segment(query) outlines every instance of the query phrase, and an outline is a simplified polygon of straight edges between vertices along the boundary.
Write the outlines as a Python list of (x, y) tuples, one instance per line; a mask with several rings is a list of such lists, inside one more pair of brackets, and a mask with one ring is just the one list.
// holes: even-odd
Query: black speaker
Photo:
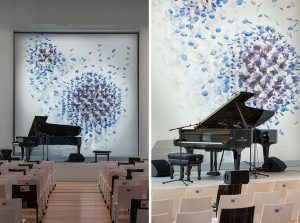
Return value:
[(279, 159), (275, 157), (269, 157), (269, 159), (268, 157), (262, 166), (262, 170), (265, 172), (280, 172), (284, 171), (287, 167), (285, 163)]
[(129, 157), (128, 159), (129, 163), (134, 164), (136, 162), (140, 162), (141, 161), (140, 157)]
[(233, 171), (226, 171), (224, 175), (224, 183), (227, 184), (245, 184), (249, 183), (249, 170), (237, 170)]
[(71, 153), (69, 156), (67, 161), (65, 162), (84, 162), (85, 160), (84, 156), (80, 153)]
[(152, 160), (152, 166), (151, 170), (152, 174), (151, 173), (152, 177), (165, 177), (170, 176), (170, 164), (165, 160)]
[(1, 155), (3, 160), (9, 160), (11, 158), (12, 150), (10, 149), (1, 149)]

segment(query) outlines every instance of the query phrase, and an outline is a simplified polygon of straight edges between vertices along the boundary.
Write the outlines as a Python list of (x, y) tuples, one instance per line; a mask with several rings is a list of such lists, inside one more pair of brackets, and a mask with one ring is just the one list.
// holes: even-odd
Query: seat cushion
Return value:
[(191, 164), (199, 164), (203, 162), (203, 158), (205, 157), (201, 154), (197, 154), (175, 153), (171, 153), (167, 155), (170, 163), (174, 165), (187, 165), (188, 163)]

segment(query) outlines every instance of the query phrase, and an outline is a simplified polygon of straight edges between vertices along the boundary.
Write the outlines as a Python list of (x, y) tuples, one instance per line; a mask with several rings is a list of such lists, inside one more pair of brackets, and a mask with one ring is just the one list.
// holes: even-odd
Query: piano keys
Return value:
[[(24, 157), (24, 150), (25, 152), (26, 160), (30, 160), (31, 153), (33, 148), (39, 145), (47, 146), (50, 145), (72, 145), (77, 146), (77, 153), (80, 153), (81, 141), (82, 143), (81, 137), (77, 137), (81, 132), (81, 127), (78, 126), (62, 125), (47, 123), (46, 124), (47, 116), (35, 116), (29, 132), (28, 136), (16, 136), (16, 140), (15, 140), (12, 145), (21, 147), (21, 152), (22, 160)], [(47, 156), (48, 159), (48, 153)]]
[(257, 129), (256, 127), (264, 123), (274, 115), (274, 112), (266, 110), (249, 107), (245, 105), (245, 102), (255, 94), (247, 92), (241, 92), (234, 97), (202, 121), (196, 124), (194, 128), (187, 129), (184, 127), (177, 128), (179, 131), (179, 138), (174, 141), (174, 146), (184, 147), (187, 151), (187, 153), (192, 153), (194, 149), (199, 149), (211, 152), (211, 169), (210, 173), (214, 175), (218, 175), (216, 161), (216, 152), (227, 150), (233, 151), (234, 163), (234, 170), (240, 170), (240, 159), (242, 150), (247, 147), (251, 147), (253, 143), (259, 143), (263, 146), (264, 161), (268, 158), (270, 145), (277, 142), (277, 130), (271, 129)]

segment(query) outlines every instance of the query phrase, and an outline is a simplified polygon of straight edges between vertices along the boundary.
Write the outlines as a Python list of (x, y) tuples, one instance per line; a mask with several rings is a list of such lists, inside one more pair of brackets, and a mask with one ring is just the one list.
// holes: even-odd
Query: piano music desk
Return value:
[(107, 157), (107, 161), (111, 160), (110, 159), (110, 155), (111, 151), (106, 151), (94, 150), (93, 152), (95, 155), (95, 163), (97, 163), (97, 157), (98, 155), (102, 155)]

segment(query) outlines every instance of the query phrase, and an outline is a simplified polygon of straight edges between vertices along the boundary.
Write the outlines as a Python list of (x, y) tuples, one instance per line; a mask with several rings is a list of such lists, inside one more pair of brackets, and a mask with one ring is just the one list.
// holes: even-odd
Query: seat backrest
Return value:
[[(174, 199), (165, 199), (163, 200), (152, 200), (152, 207), (151, 212), (152, 210), (152, 215), (168, 214), (167, 215), (168, 222), (173, 222), (172, 212), (173, 214), (173, 205)], [(166, 218), (164, 217), (163, 217), (161, 218)], [(158, 218), (160, 218), (159, 216)]]
[(288, 180), (284, 181), (275, 181), (274, 184), (273, 191), (279, 191), (281, 192), (280, 195), (281, 202), (284, 203), (286, 198), (287, 190), (295, 190), (299, 189), (299, 180)]
[(254, 219), (254, 223), (259, 223), (261, 218), (263, 206), (267, 204), (279, 204), (280, 202), (280, 191), (273, 191), (271, 192), (255, 192), (254, 195), (253, 200), (253, 204), (255, 207)]
[(22, 175), (27, 175), (25, 174), (29, 171), (29, 167), (21, 167), (17, 166), (19, 167), (13, 167), (8, 169), (9, 174), (15, 175), (13, 174), (19, 175), (17, 174)]
[(182, 198), (180, 205), (179, 212), (196, 212), (201, 211), (212, 210), (211, 201), (211, 197), (201, 197), (199, 198)]
[(117, 199), (118, 191), (119, 187), (122, 186), (129, 186), (138, 185), (138, 182), (134, 180), (118, 179), (114, 179), (114, 186), (112, 192), (113, 198), (114, 196), (114, 200)]
[(0, 198), (6, 198), (6, 185), (4, 184), (0, 184)]
[(149, 198), (149, 179), (141, 179), (139, 180), (140, 184), (141, 186), (142, 184), (143, 192), (143, 198)]
[(232, 195), (241, 194), (242, 186), (242, 184), (231, 184), (227, 185), (223, 184), (225, 185), (220, 185), (218, 186), (218, 190), (216, 200), (216, 207), (220, 206), (219, 205), (220, 196), (223, 195)]
[(142, 199), (143, 193), (143, 187), (140, 185), (125, 186), (121, 185), (118, 189), (117, 200), (118, 201), (116, 201), (119, 208), (123, 208), (130, 209), (131, 205), (131, 199)]
[(250, 206), (250, 207), (237, 208), (229, 209), (222, 209), (220, 216), (219, 223), (252, 223), (253, 221), (255, 207), (254, 206)]
[(18, 170), (14, 171), (10, 171), (6, 174), (19, 176), (24, 176), (25, 175), (23, 170)]
[(6, 197), (2, 197), (5, 198), (11, 198), (12, 190), (12, 180), (8, 179), (4, 179), (0, 178), (0, 183), (1, 185), (5, 185), (5, 189)]
[(212, 212), (209, 210), (205, 210), (207, 211), (189, 212), (181, 212), (177, 213), (176, 220), (175, 222), (178, 223), (211, 223), (212, 221)]
[(21, 176), (13, 175), (1, 175), (1, 180), (4, 179), (5, 180), (9, 180), (13, 183), (16, 183), (20, 177)]
[(147, 223), (148, 221), (148, 220), (149, 216), (148, 218), (149, 210), (147, 209), (137, 209), (137, 212), (136, 223)]
[(247, 194), (238, 194), (234, 195), (221, 195), (218, 208), (217, 215), (217, 217), (219, 220), (222, 209), (231, 209), (248, 207), (252, 206), (252, 201), (253, 199), (251, 195)]
[(5, 167), (1, 166), (3, 167), (0, 167), (0, 171), (1, 175), (7, 175), (8, 173), (8, 168), (4, 166)]
[(0, 205), (0, 223), (16, 223), (14, 217), (14, 209), (12, 208), (2, 208)]
[(284, 203), (280, 204), (272, 204), (264, 205), (262, 212), (262, 217), (260, 222), (263, 223), (290, 223), (291, 221), (292, 212), (293, 208), (293, 203)]
[(132, 178), (133, 180), (138, 179), (149, 179), (149, 177), (148, 173), (142, 172), (133, 172), (132, 174)]
[(169, 214), (167, 213), (163, 213), (161, 214), (155, 214), (151, 216), (151, 223), (171, 223), (171, 221), (169, 219)]
[[(11, 214), (13, 218), (11, 219), (10, 217), (8, 218), (6, 217), (5, 213), (3, 217), (8, 219), (9, 220), (13, 220), (11, 221), (14, 223), (20, 223), (22, 219), (22, 200), (18, 198), (16, 199), (0, 199), (0, 210), (5, 210)], [(3, 222), (1, 217), (0, 218), (0, 222), (7, 223), (3, 218)], [(10, 212), (10, 209), (12, 209), (12, 212)], [(1, 216), (1, 214), (0, 215)]]
[(246, 192), (248, 194), (252, 194), (253, 196), (255, 192), (269, 192), (273, 191), (274, 183), (275, 182), (250, 182), (248, 185)]
[(212, 203), (216, 201), (217, 194), (218, 190), (218, 185), (214, 186), (198, 187), (187, 187), (186, 190), (185, 197), (205, 197), (210, 196), (212, 199)]
[(185, 188), (170, 188), (166, 189), (156, 189), (152, 191), (152, 199), (155, 200), (172, 199), (174, 200), (173, 204), (173, 208), (172, 217), (175, 218), (177, 212), (178, 212), (181, 199), (185, 196)]
[(298, 211), (300, 207), (300, 190), (288, 190), (287, 193), (286, 199), (285, 203), (293, 203), (292, 220), (295, 221), (297, 220), (298, 216)]

